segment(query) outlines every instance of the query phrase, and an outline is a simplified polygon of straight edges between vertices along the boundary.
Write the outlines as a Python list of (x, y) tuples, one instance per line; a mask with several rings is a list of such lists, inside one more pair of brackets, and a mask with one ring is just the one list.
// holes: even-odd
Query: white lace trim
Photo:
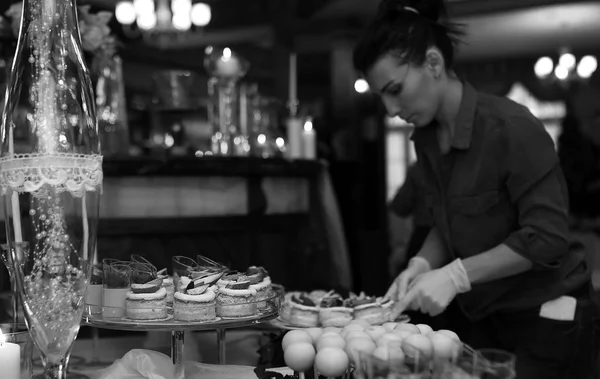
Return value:
[(77, 197), (82, 197), (86, 191), (102, 191), (103, 174), (102, 169), (102, 156), (98, 154), (46, 153), (39, 154), (16, 154), (0, 158), (0, 186), (3, 196), (10, 189), (20, 193), (31, 193), (35, 195), (40, 195), (46, 192), (49, 186), (58, 192), (68, 192)]

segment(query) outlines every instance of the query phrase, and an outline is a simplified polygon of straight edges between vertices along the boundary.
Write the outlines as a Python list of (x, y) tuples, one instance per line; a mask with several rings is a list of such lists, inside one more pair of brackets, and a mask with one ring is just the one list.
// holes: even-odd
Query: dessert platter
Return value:
[(83, 319), (83, 325), (107, 329), (130, 331), (169, 331), (173, 333), (172, 358), (174, 363), (178, 363), (182, 354), (184, 331), (216, 330), (219, 347), (219, 361), (224, 364), (225, 356), (224, 346), (225, 329), (243, 327), (262, 323), (278, 317), (284, 293), (283, 286), (272, 283), (267, 270), (262, 267), (251, 266), (242, 272), (232, 270), (203, 256), (198, 256), (197, 261), (182, 256), (174, 257), (174, 275), (169, 277), (166, 269), (158, 271), (152, 264), (140, 257), (132, 257), (131, 261), (104, 262), (102, 272), (95, 270), (93, 276), (103, 276), (93, 282), (88, 291)]
[(289, 292), (285, 294), (279, 317), (271, 321), (272, 326), (287, 330), (320, 327), (336, 327), (343, 328), (355, 320), (363, 320), (372, 325), (382, 325), (389, 322), (409, 322), (408, 316), (402, 315), (393, 319), (393, 309), (394, 303), (389, 299), (382, 297), (368, 296), (363, 292), (358, 295), (351, 292), (346, 299), (334, 291), (316, 290), (309, 292)]

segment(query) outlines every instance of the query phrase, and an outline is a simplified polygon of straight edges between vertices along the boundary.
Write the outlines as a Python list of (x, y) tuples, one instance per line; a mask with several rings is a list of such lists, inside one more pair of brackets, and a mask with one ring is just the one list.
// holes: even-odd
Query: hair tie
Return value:
[(419, 11), (416, 9), (412, 7), (409, 6), (405, 6), (404, 5), (403, 10), (411, 12), (414, 12), (415, 14), (419, 15)]

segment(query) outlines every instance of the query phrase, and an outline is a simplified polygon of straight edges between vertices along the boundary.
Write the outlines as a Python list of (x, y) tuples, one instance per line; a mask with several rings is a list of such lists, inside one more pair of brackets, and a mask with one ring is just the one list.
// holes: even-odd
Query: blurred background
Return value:
[[(80, 0), (78, 6), (88, 5), (81, 32), (97, 93), (104, 155), (121, 163), (104, 169), (118, 175), (133, 161), (199, 160), (212, 156), (277, 159), (288, 158), (291, 147), (286, 122), (290, 114), (300, 119), (305, 130), (316, 130), (315, 155), (299, 157), (326, 163), (339, 216), (351, 274), (351, 288), (381, 293), (389, 281), (386, 275), (374, 277), (373, 272), (388, 272), (388, 258), (400, 266), (414, 225), (411, 210), (391, 213), (389, 203), (405, 181), (407, 169), (415, 158), (409, 137), (412, 130), (403, 120), (387, 118), (382, 106), (352, 69), (351, 54), (358, 33), (375, 14), (379, 1), (369, 0), (206, 0), (202, 2), (186, 0)], [(574, 232), (584, 235), (588, 245), (595, 243), (596, 220), (600, 211), (597, 193), (600, 189), (600, 81), (596, 70), (600, 47), (600, 1), (515, 0), (451, 0), (447, 2), (452, 17), (467, 26), (467, 38), (458, 55), (457, 72), (479, 90), (508, 97), (527, 106), (543, 122), (556, 143), (571, 189)], [(235, 96), (239, 110), (254, 106), (238, 125), (243, 135), (228, 152), (215, 145), (221, 129), (215, 127), (211, 59), (238, 57), (242, 64)], [(16, 42), (12, 13), (20, 6), (7, 0), (0, 5), (0, 14), (4, 15), (0, 55), (0, 84), (5, 83)], [(309, 227), (303, 241), (315, 235)], [(261, 245), (264, 250), (282, 251), (278, 248)]]

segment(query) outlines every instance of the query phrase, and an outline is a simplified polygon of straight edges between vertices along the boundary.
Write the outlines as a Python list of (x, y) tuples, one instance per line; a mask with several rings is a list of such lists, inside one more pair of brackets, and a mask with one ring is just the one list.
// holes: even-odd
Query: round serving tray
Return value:
[[(145, 321), (139, 320), (132, 320), (125, 317), (126, 311), (124, 308), (112, 308), (86, 304), (82, 320), (82, 324), (88, 326), (106, 329), (129, 331), (194, 331), (238, 328), (266, 322), (274, 319), (278, 317), (284, 290), (282, 286), (277, 285), (273, 285), (273, 295), (266, 299), (237, 305), (247, 305), (257, 303), (258, 312), (251, 316), (239, 317), (226, 317), (220, 316), (210, 321), (192, 322), (181, 321), (173, 319), (173, 308), (169, 306), (167, 309), (168, 316), (166, 319)], [(112, 313), (116, 316), (105, 316)]]
[[(291, 330), (306, 329), (310, 327), (298, 326), (290, 323), (278, 316), (278, 317), (273, 319), (268, 322), (272, 327), (285, 330)], [(410, 317), (407, 315), (400, 315), (397, 319), (392, 322), (401, 323), (406, 323), (410, 322)], [(374, 325), (380, 325), (379, 323)], [(322, 326), (316, 326), (322, 328)]]

